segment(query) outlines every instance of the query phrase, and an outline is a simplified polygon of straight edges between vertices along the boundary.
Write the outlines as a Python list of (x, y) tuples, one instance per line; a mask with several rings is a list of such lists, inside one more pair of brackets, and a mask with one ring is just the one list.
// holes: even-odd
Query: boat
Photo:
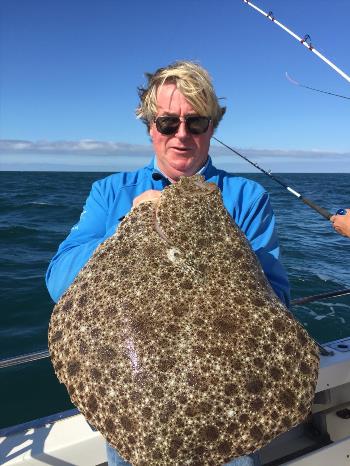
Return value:
[[(350, 462), (350, 337), (328, 342), (321, 347), (320, 368), (313, 408), (306, 421), (276, 438), (260, 451), (262, 465), (267, 466), (349, 466)], [(57, 466), (98, 466), (107, 465), (105, 442), (101, 434), (89, 425), (77, 409), (74, 409), (0, 430), (0, 464), (6, 466), (37, 466), (45, 464)], [(19, 364), (48, 356), (48, 352), (44, 351), (21, 358), (14, 358), (2, 362), (2, 367)]]

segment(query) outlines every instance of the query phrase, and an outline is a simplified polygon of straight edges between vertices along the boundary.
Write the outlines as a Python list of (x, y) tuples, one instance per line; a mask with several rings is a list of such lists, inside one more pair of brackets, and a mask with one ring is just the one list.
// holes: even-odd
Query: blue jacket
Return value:
[[(134, 172), (121, 172), (107, 177), (94, 183), (86, 202), (78, 223), (73, 226), (69, 235), (60, 245), (56, 254), (51, 261), (46, 276), (46, 283), (50, 294), (54, 301), (58, 300), (64, 292), (71, 284), (78, 273), (90, 258), (97, 246), (113, 234), (122, 218), (131, 210), (133, 198), (149, 189), (162, 190), (169, 182), (157, 169), (153, 159), (149, 165)], [(275, 225), (275, 218), (270, 203), (268, 195), (262, 186), (250, 180), (216, 169), (209, 158), (203, 175), (207, 181), (215, 182), (221, 190), (225, 207), (246, 236), (260, 261), (265, 274), (278, 297), (288, 306), (289, 302), (289, 285), (286, 273), (279, 259), (279, 249)]]

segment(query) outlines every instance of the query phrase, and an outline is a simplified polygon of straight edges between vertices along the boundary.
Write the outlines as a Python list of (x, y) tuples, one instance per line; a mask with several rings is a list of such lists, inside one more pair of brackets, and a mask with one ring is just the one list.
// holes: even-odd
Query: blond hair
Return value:
[(226, 107), (220, 107), (210, 76), (204, 68), (194, 62), (186, 61), (177, 61), (164, 68), (160, 68), (154, 73), (145, 73), (148, 80), (147, 87), (139, 87), (138, 91), (140, 103), (136, 110), (136, 114), (146, 125), (149, 130), (150, 124), (157, 114), (157, 92), (160, 87), (165, 84), (172, 83), (176, 84), (177, 89), (182, 93), (194, 109), (200, 115), (210, 117), (214, 128), (217, 127), (226, 110)]

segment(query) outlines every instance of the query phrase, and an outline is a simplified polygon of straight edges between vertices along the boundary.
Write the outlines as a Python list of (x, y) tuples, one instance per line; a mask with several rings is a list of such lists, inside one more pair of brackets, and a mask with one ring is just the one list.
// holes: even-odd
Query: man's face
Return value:
[[(178, 180), (181, 175), (190, 176), (194, 174), (205, 165), (208, 155), (210, 140), (213, 133), (212, 123), (210, 123), (206, 132), (198, 135), (192, 134), (187, 130), (184, 120), (182, 121), (176, 133), (169, 135), (163, 135), (158, 131), (153, 121), (150, 126), (150, 132), (156, 156), (159, 169), (172, 180)], [(177, 89), (175, 84), (165, 84), (158, 89), (157, 96), (157, 116), (169, 115), (182, 117), (198, 114), (180, 91)]]

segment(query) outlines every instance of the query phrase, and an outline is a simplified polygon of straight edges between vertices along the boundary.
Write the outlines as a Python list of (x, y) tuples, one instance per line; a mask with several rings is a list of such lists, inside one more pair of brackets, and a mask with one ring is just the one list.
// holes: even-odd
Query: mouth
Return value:
[(171, 148), (173, 149), (172, 150), (177, 152), (180, 153), (187, 153), (193, 150), (189, 147), (175, 146)]

